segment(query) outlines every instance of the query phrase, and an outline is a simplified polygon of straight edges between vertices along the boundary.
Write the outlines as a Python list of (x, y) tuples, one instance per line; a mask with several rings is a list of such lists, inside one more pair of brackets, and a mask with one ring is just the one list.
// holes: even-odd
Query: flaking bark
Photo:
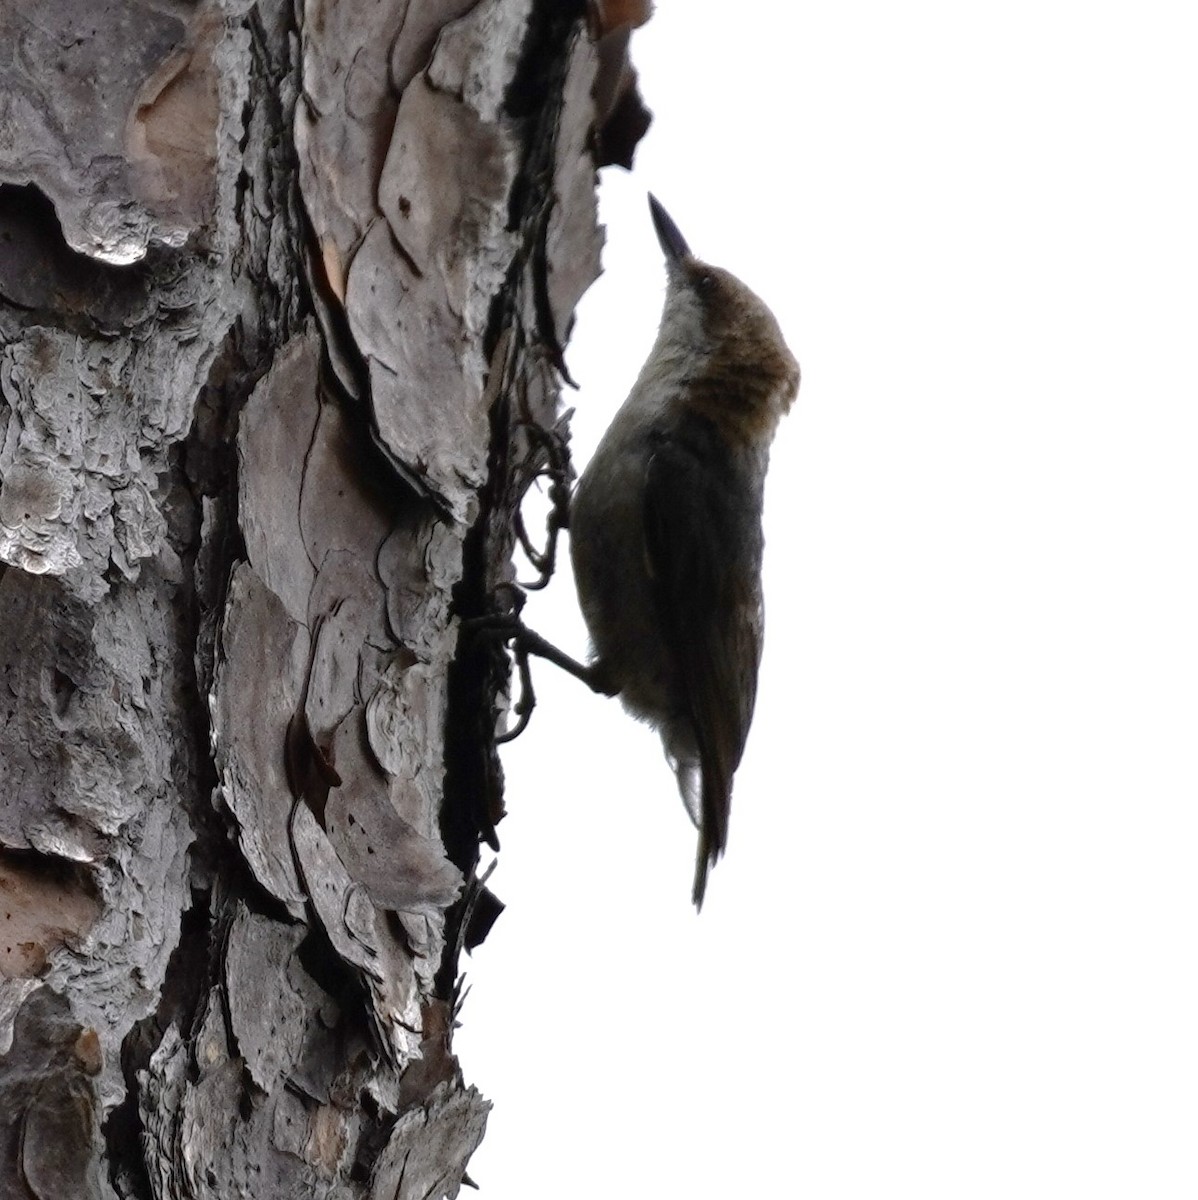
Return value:
[(456, 1196), (490, 1106), (465, 1080), (452, 1048), (461, 949), (481, 939), (500, 906), (475, 876), (480, 838), (493, 842), (504, 804), (495, 738), (507, 685), (508, 659), (494, 644), (462, 634), (462, 620), (503, 608), (520, 497), (548, 460), (574, 304), (598, 272), (595, 167), (628, 156), (647, 121), (626, 58), (628, 32), (645, 7), (524, 1), (218, 0), (0, 0), (7, 54), (0, 63), (0, 929), (0, 1196), (24, 1199)]

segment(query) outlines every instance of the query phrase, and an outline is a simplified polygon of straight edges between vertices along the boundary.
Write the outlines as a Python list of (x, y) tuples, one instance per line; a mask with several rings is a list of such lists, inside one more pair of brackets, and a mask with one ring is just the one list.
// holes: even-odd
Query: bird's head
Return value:
[(772, 432), (778, 418), (791, 407), (799, 386), (799, 366), (785, 341), (773, 313), (755, 293), (729, 271), (698, 260), (665, 208), (650, 194), (649, 203), (653, 223), (666, 260), (667, 290), (660, 339), (680, 352), (695, 355), (699, 380), (738, 394), (749, 392), (758, 402), (751, 405)]

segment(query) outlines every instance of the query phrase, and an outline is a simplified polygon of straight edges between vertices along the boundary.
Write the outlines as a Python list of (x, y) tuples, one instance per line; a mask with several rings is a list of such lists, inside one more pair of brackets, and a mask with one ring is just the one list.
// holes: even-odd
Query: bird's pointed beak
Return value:
[(670, 216), (653, 195), (649, 194), (648, 199), (652, 220), (661, 246), (669, 266), (675, 266), (692, 257), (688, 244)]

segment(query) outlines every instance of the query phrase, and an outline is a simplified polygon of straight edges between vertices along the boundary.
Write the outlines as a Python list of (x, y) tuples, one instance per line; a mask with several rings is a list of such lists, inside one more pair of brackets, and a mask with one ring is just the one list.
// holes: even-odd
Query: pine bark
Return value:
[(482, 938), (501, 906), (477, 877), (480, 841), (494, 843), (504, 795), (496, 747), (510, 675), (505, 652), (467, 623), (510, 606), (520, 498), (538, 475), (567, 481), (559, 397), (573, 306), (599, 270), (595, 169), (629, 157), (647, 122), (627, 60), (628, 35), (645, 6), (527, 0), (205, 0), (0, 0), (0, 335), (0, 1196), (21, 1200), (457, 1196), (490, 1106), (466, 1081), (452, 1049), (461, 950)]

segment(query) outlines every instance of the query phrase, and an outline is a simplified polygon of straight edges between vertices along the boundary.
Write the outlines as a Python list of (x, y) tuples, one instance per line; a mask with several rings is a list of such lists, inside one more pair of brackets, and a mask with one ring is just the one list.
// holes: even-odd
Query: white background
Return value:
[[(653, 189), (700, 256), (736, 271), (773, 306), (804, 371), (799, 400), (776, 440), (767, 498), (767, 642), (755, 725), (736, 785), (728, 855), (714, 871), (701, 917), (688, 904), (695, 840), (653, 733), (549, 666), (533, 663), (541, 702), (530, 729), (506, 754), (509, 810), (494, 887), (509, 908), (466, 968), (472, 988), (456, 1043), (468, 1078), (496, 1102), (487, 1136), (470, 1169), (486, 1200), (754, 1197), (1050, 1200), (1198, 1196), (1198, 151), (1198, 20), (1186, 3), (705, 3), (665, 0), (632, 45), (654, 121), (632, 174), (604, 172), (605, 274), (584, 300), (567, 360), (578, 382), (575, 453), (583, 464), (649, 351), (665, 281), (644, 198)], [(579, 657), (587, 646), (566, 564), (545, 599), (529, 605), (529, 622)]]

